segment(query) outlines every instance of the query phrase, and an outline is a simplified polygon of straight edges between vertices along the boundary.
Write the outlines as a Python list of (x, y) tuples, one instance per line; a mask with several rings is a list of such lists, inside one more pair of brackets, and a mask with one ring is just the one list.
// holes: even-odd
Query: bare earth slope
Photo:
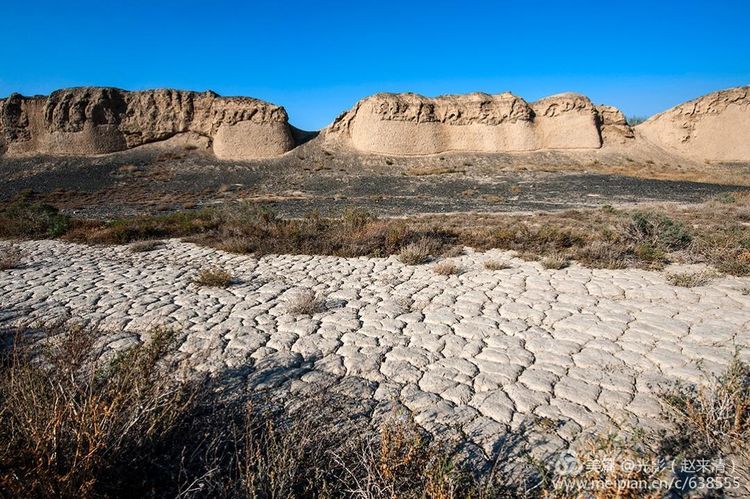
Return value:
[(715, 92), (682, 104), (655, 116), (638, 126), (637, 130), (643, 138), (672, 152), (698, 160), (719, 161), (750, 161), (750, 85)]
[(26, 97), (16, 94), (0, 101), (0, 152), (69, 155), (82, 155), (110, 153), (184, 134), (185, 142), (195, 144), (212, 143), (214, 153), (218, 158), (239, 160), (275, 156), (294, 148), (294, 144), (285, 109), (256, 99), (241, 97), (221, 97), (211, 92), (202, 93), (164, 89), (136, 92), (129, 92), (112, 88), (82, 87), (55, 91), (49, 96)]

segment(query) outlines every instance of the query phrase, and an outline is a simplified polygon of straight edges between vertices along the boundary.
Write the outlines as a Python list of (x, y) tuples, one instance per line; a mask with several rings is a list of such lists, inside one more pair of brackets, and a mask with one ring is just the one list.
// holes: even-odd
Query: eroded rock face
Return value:
[(695, 159), (713, 161), (750, 161), (750, 85), (715, 92), (677, 106), (653, 117), (635, 128), (647, 140), (664, 148)]
[(602, 146), (601, 117), (598, 109), (585, 96), (569, 93), (552, 96), (530, 104), (521, 98), (509, 93), (494, 95), (475, 93), (474, 94), (441, 96), (433, 99), (414, 94), (377, 94), (361, 101), (351, 110), (341, 115), (327, 130), (327, 137), (333, 140), (343, 140), (360, 151), (396, 155), (433, 154), (450, 151), (490, 152), (529, 151), (544, 149), (594, 149)]
[(599, 119), (599, 125), (601, 134), (602, 142), (608, 144), (625, 143), (634, 138), (634, 132), (628, 123), (624, 114), (618, 109), (612, 106), (598, 105), (596, 109)]
[(11, 153), (38, 153), (72, 155), (109, 153), (167, 139), (182, 133), (198, 134), (210, 138), (215, 154), (221, 159), (253, 159), (279, 155), (295, 147), (285, 109), (256, 99), (241, 97), (221, 97), (211, 91), (202, 93), (164, 89), (136, 92), (129, 92), (112, 88), (84, 87), (55, 91), (48, 97), (28, 98), (15, 94), (0, 102), (0, 151)]

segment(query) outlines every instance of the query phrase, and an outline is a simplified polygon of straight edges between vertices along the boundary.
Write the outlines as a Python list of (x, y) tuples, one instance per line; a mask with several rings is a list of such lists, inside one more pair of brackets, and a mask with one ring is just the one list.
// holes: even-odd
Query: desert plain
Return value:
[[(103, 385), (85, 377), (114, 362), (114, 372), (167, 336), (169, 345), (140, 377), (161, 373), (149, 386), (123, 385), (139, 394), (129, 401), (172, 420), (180, 432), (206, 432), (205, 441), (179, 439), (138, 411), (128, 414), (139, 432), (150, 435), (138, 467), (128, 449), (113, 450), (116, 474), (143, 477), (176, 449), (185, 468), (166, 472), (166, 484), (128, 482), (134, 492), (159, 496), (580, 497), (585, 479), (662, 480), (648, 492), (659, 496), (748, 496), (750, 417), (750, 86), (721, 90), (680, 105), (635, 125), (615, 108), (569, 92), (530, 102), (510, 93), (453, 95), (377, 94), (363, 99), (321, 131), (302, 131), (291, 125), (283, 107), (255, 99), (166, 89), (132, 92), (110, 88), (62, 89), (47, 96), (0, 98), (0, 322), (6, 346), (3, 400), (15, 445), (47, 449), (60, 445), (19, 419), (44, 411), (12, 389), (36, 389), (28, 369), (51, 369), (83, 344), (86, 348), (72, 375), (90, 396)], [(67, 473), (37, 485), (36, 494), (71, 494), (78, 467), (57, 463)], [(8, 491), (22, 491), (41, 466), (23, 461), (15, 475), (0, 482)], [(101, 446), (134, 438), (120, 420), (91, 414), (86, 424), (119, 427), (119, 437), (102, 436)], [(242, 445), (206, 423), (230, 429), (250, 413)], [(643, 489), (607, 487), (595, 497), (641, 497)], [(698, 460), (733, 464), (731, 470), (685, 467)], [(626, 469), (623, 462), (661, 462), (658, 470)], [(191, 395), (178, 412), (170, 395), (182, 389)], [(95, 482), (85, 493), (107, 496)], [(114, 406), (106, 391), (99, 401)], [(601, 463), (617, 457), (611, 470)]]

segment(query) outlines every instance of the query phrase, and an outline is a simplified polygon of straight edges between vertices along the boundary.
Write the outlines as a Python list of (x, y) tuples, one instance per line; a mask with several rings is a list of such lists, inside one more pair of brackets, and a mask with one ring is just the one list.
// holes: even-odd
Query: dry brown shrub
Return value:
[(294, 294), (287, 303), (286, 307), (286, 311), (293, 315), (314, 315), (314, 314), (325, 310), (325, 299), (321, 296), (311, 289), (302, 289)]
[(5, 244), (0, 247), (0, 271), (18, 268), (21, 264), (23, 256), (22, 250), (16, 244)]
[(444, 276), (459, 274), (461, 270), (460, 267), (453, 262), (447, 261), (443, 261), (433, 266), (433, 270), (436, 274)]
[(229, 272), (223, 269), (216, 267), (211, 267), (200, 271), (198, 275), (193, 282), (197, 286), (226, 288), (233, 284), (235, 280), (234, 276)]

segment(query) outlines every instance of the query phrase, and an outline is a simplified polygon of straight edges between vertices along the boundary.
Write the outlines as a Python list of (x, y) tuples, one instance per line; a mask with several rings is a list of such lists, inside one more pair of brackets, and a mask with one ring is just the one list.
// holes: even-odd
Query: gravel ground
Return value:
[[(699, 203), (725, 192), (744, 190), (748, 187), (683, 181), (654, 180), (587, 170), (579, 164), (561, 172), (563, 158), (549, 154), (535, 157), (533, 169), (514, 164), (504, 155), (469, 155), (432, 158), (401, 158), (329, 156), (316, 149), (307, 149), (272, 160), (242, 163), (222, 162), (201, 151), (167, 152), (148, 147), (107, 156), (83, 158), (32, 157), (26, 158), (0, 158), (0, 202), (9, 200), (24, 190), (33, 190), (39, 199), (85, 217), (104, 218), (170, 211), (244, 199), (273, 206), (283, 216), (301, 216), (315, 209), (324, 214), (338, 214), (346, 207), (360, 206), (382, 216), (401, 216), (427, 213), (549, 211), (566, 209), (651, 202)], [(748, 166), (737, 165), (733, 170), (742, 171)], [(425, 176), (414, 173), (434, 172)]]

